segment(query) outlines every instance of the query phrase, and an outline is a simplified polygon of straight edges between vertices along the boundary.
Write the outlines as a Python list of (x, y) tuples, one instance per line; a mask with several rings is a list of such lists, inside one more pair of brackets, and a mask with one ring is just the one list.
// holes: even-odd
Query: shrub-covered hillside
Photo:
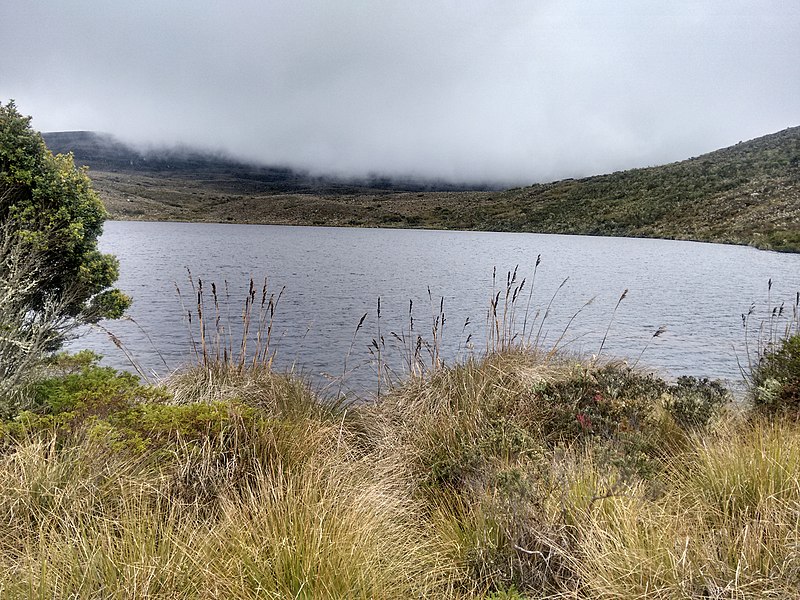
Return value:
[(60, 151), (74, 150), (77, 162), (90, 165), (95, 184), (113, 218), (378, 227), (411, 227), (655, 237), (749, 244), (762, 248), (789, 251), (800, 251), (800, 126), (707, 154), (667, 165), (501, 191), (445, 191), (459, 186), (439, 186), (438, 191), (412, 182), (375, 183), (372, 189), (352, 185), (335, 187), (273, 185), (274, 176), (259, 168), (240, 165), (234, 169), (207, 156), (203, 164), (184, 161), (182, 169), (166, 169), (157, 161), (134, 161), (126, 168), (111, 167), (118, 156), (104, 145), (87, 146), (79, 134), (46, 134), (45, 139)]
[(482, 206), (475, 218), (477, 227), (516, 231), (675, 238), (747, 244), (769, 249), (800, 251), (800, 126), (789, 129), (694, 158), (662, 166), (631, 170), (576, 180), (569, 180), (508, 191)]

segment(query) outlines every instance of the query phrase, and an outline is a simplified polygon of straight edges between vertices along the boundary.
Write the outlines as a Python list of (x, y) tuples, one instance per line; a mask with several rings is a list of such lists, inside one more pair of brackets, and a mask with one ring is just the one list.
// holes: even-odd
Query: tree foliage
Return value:
[(118, 290), (111, 288), (118, 276), (118, 262), (113, 256), (99, 252), (97, 244), (106, 212), (84, 169), (76, 168), (72, 155), (53, 155), (47, 148), (40, 134), (32, 129), (29, 117), (21, 116), (12, 101), (5, 105), (0, 104), (0, 220), (4, 234), (14, 236), (27, 254), (34, 255), (43, 263), (37, 273), (37, 285), (28, 298), (29, 308), (35, 312), (57, 299), (64, 315), (85, 322), (95, 322), (102, 318), (119, 318), (131, 301)]
[(71, 155), (53, 155), (46, 147), (40, 135), (31, 128), (30, 118), (19, 115), (13, 101), (4, 106), (0, 102), (0, 414), (14, 414), (25, 404), (23, 391), (34, 378), (39, 365), (48, 354), (59, 347), (67, 336), (78, 326), (105, 318), (119, 318), (130, 303), (129, 298), (111, 286), (118, 277), (118, 263), (113, 256), (98, 252), (97, 243), (106, 213), (84, 170), (76, 168)]

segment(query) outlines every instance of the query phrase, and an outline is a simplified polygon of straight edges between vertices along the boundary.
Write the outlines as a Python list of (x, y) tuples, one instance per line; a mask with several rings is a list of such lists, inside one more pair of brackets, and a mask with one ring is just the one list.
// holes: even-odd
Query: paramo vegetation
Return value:
[[(484, 353), (448, 366), (437, 355), (436, 339), (406, 338), (408, 374), (383, 385), (380, 395), (368, 400), (349, 397), (332, 388), (316, 389), (298, 375), (273, 371), (268, 343), (270, 321), (250, 305), (255, 345), (249, 358), (223, 337), (207, 336), (193, 363), (155, 383), (99, 365), (96, 355), (54, 353), (66, 325), (119, 314), (127, 300), (110, 290), (115, 274), (114, 260), (96, 253), (95, 243), (103, 213), (81, 172), (68, 169), (69, 159), (49, 157), (12, 105), (4, 107), (4, 139), (27, 140), (29, 145), (3, 142), (3, 176), (16, 200), (6, 202), (4, 242), (11, 250), (0, 267), (2, 294), (12, 294), (16, 280), (31, 282), (23, 310), (0, 312), (2, 337), (17, 350), (0, 349), (4, 371), (0, 433), (0, 593), (3, 598), (363, 598), (527, 599), (531, 598), (795, 598), (800, 588), (800, 383), (797, 305), (780, 333), (763, 344), (750, 369), (748, 397), (737, 402), (721, 384), (693, 377), (670, 382), (617, 361), (569, 356), (518, 333), (532, 322), (494, 303), (488, 318), (497, 320)], [(37, 220), (44, 210), (26, 211), (26, 203), (57, 200), (46, 184), (22, 183), (27, 152), (40, 152), (37, 164), (74, 194), (57, 216)], [(37, 259), (23, 279), (13, 279), (21, 245), (46, 252), (62, 242), (72, 278), (60, 278)], [(19, 332), (32, 332), (49, 318), (57, 325), (44, 344), (31, 344)], [(73, 281), (82, 282), (77, 293), (63, 297)]]
[(594, 363), (523, 348), (508, 348), (450, 366), (441, 365), (387, 389), (373, 402), (355, 402), (314, 389), (295, 375), (274, 372), (267, 366), (213, 360), (186, 368), (154, 386), (97, 364), (91, 353), (52, 357), (47, 375), (30, 388), (31, 408), (1, 422), (0, 530), (5, 544), (0, 559), (0, 588), (4, 597), (301, 598), (794, 598), (800, 582), (800, 430), (796, 405), (775, 405), (798, 381), (773, 378), (744, 405), (737, 405), (719, 384), (687, 377), (673, 384), (615, 362)]
[[(31, 128), (30, 118), (19, 115), (13, 101), (5, 105), (0, 104), (0, 395), (11, 395), (20, 388), (36, 369), (38, 360), (47, 352), (58, 348), (66, 335), (79, 325), (122, 315), (131, 301), (118, 290), (111, 288), (118, 275), (117, 259), (97, 251), (97, 242), (106, 213), (85, 172), (75, 167), (71, 155), (52, 155), (37, 132)], [(18, 397), (5, 402), (18, 403), (22, 398)]]

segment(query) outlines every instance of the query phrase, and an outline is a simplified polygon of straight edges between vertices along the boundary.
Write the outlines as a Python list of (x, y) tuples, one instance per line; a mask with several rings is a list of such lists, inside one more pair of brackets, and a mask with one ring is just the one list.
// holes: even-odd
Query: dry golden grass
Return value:
[[(247, 448), (224, 446), (212, 439), (197, 447), (177, 446), (175, 459), (158, 466), (146, 461), (109, 457), (103, 445), (77, 439), (60, 449), (54, 440), (34, 439), (8, 447), (0, 463), (0, 497), (2, 552), (0, 560), (0, 591), (4, 598), (386, 598), (435, 596), (447, 587), (447, 568), (424, 526), (420, 506), (405, 493), (406, 485), (387, 461), (366, 460), (353, 450), (349, 434), (329, 424), (307, 420), (301, 426), (267, 429), (239, 439)], [(249, 459), (246, 472), (235, 473), (238, 461)]]
[[(519, 349), (430, 370), (387, 392), (376, 404), (349, 405), (322, 397), (298, 379), (258, 367), (197, 366), (166, 381), (170, 418), (194, 419), (186, 406), (229, 407), (212, 413), (219, 426), (194, 430), (176, 421), (175, 435), (116, 451), (123, 432), (99, 413), (68, 432), (42, 430), (6, 442), (0, 454), (0, 596), (4, 598), (492, 598), (796, 598), (800, 583), (800, 424), (752, 419), (724, 411), (700, 427), (686, 428), (669, 412), (667, 399), (676, 390), (616, 363), (600, 365)], [(591, 425), (575, 416), (594, 406)]]
[(573, 558), (586, 597), (597, 598), (793, 598), (797, 596), (800, 577), (800, 430), (796, 425), (758, 423), (753, 425), (725, 426), (707, 436), (696, 437), (690, 449), (668, 462), (662, 496), (652, 499), (646, 488), (634, 486), (592, 508), (578, 511), (579, 547)]

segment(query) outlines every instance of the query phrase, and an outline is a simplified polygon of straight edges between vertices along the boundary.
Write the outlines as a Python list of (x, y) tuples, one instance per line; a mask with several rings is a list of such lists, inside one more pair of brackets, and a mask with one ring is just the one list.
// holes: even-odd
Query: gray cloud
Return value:
[(0, 100), (14, 99), (40, 130), (94, 129), (142, 143), (183, 143), (227, 151), (263, 162), (290, 164), (318, 171), (351, 174), (382, 172), (518, 183), (589, 174), (677, 160), (800, 123), (800, 6), (794, 1), (681, 0), (667, 3), (653, 0), (567, 0), (383, 1), (151, 0), (123, 3), (93, 0), (0, 2)]

